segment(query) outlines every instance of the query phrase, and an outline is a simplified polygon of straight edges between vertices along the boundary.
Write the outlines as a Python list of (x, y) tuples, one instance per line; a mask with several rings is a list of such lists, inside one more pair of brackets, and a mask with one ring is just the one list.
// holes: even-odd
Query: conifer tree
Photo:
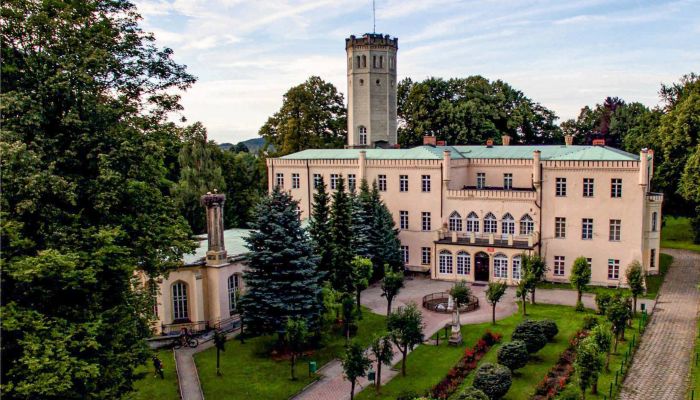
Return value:
[(350, 277), (352, 259), (354, 258), (354, 253), (348, 242), (352, 234), (352, 207), (350, 195), (345, 191), (344, 179), (340, 176), (337, 186), (336, 191), (333, 195), (333, 203), (331, 209), (330, 225), (331, 247), (332, 282), (335, 289), (351, 293), (353, 290)]
[(297, 211), (298, 202), (292, 199), (291, 195), (275, 187), (270, 195), (265, 198), (258, 207), (256, 220), (253, 225), (254, 230), (246, 241), (250, 251), (248, 271), (244, 277), (247, 287), (247, 291), (242, 300), (245, 320), (249, 330), (258, 334), (283, 332), (287, 319), (303, 319), (311, 332), (318, 330), (322, 310), (321, 291), (317, 277), (316, 261), (310, 240), (302, 228)]
[(386, 263), (394, 270), (398, 270), (402, 263), (400, 248), (401, 243), (398, 237), (398, 233), (391, 213), (381, 199), (376, 182), (374, 182), (368, 200), (373, 210), (373, 227), (371, 237), (371, 242), (375, 244), (373, 257), (373, 261), (375, 268), (375, 278), (381, 278), (383, 274)]
[(327, 191), (327, 187), (322, 176), (316, 186), (316, 192), (313, 196), (314, 199), (310, 221), (309, 232), (314, 244), (316, 254), (318, 258), (318, 270), (323, 276), (320, 277), (321, 280), (329, 278), (332, 270), (332, 253), (330, 225), (330, 198)]
[(373, 213), (366, 211), (365, 204), (363, 200), (363, 193), (358, 194), (353, 190), (350, 194), (352, 209), (352, 227), (351, 244), (354, 255), (367, 258), (371, 258), (373, 251), (370, 241), (370, 232), (372, 228), (372, 222)]

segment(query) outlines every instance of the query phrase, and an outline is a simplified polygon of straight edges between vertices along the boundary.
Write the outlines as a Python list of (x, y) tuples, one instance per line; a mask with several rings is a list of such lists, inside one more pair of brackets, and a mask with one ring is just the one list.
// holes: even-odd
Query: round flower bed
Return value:
[[(454, 309), (448, 309), (449, 299), (450, 295), (446, 292), (436, 292), (423, 297), (422, 306), (431, 311), (442, 313), (451, 313)], [(459, 309), (460, 312), (469, 312), (475, 310), (479, 307), (479, 301), (477, 297), (469, 294), (469, 300), (466, 305), (462, 305)]]

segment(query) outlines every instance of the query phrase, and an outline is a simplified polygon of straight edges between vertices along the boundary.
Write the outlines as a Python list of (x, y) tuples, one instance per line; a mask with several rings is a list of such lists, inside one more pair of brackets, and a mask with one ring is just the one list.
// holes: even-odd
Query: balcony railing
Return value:
[(490, 188), (478, 189), (475, 187), (470, 187), (466, 186), (460, 190), (447, 190), (447, 198), (468, 199), (472, 198), (483, 199), (518, 199), (536, 201), (536, 191), (532, 189), (517, 189), (505, 190), (502, 188)]
[(444, 244), (452, 244), (450, 243), (465, 245), (490, 246), (501, 247), (524, 248), (531, 248), (540, 240), (538, 231), (528, 235), (511, 235), (480, 233), (469, 233), (448, 231), (446, 232), (439, 232), (437, 243)]
[(663, 193), (648, 192), (646, 195), (647, 196), (647, 200), (651, 202), (662, 202), (664, 197)]

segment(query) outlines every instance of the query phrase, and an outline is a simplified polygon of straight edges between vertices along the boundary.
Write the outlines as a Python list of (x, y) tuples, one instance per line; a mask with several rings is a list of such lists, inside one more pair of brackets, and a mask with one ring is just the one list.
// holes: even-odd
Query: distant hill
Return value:
[[(265, 142), (264, 138), (253, 138), (238, 143), (235, 145), (241, 144), (245, 145), (250, 153), (256, 154), (259, 149), (263, 147)], [(218, 146), (223, 150), (227, 151), (232, 147), (234, 147), (234, 144), (226, 142), (228, 143), (222, 143)]]

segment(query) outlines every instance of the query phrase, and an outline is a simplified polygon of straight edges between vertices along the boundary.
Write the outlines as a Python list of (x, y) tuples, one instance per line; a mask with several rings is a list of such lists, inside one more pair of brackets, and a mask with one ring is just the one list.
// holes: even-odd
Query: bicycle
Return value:
[(199, 342), (196, 338), (192, 337), (187, 337), (185, 338), (179, 337), (173, 340), (173, 349), (179, 349), (183, 347), (186, 347), (195, 348), (198, 346)]

